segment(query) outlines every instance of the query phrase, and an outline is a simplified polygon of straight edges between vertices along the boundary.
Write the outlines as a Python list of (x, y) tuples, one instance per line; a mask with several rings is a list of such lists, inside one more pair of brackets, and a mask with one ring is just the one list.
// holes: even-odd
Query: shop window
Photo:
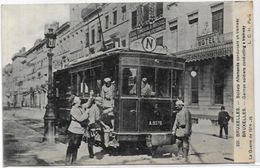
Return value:
[(137, 11), (133, 11), (132, 14), (132, 27), (133, 29), (136, 28), (137, 24)]
[(163, 46), (163, 36), (156, 38), (156, 46)]
[(191, 76), (191, 103), (194, 104), (198, 104), (198, 100), (199, 102), (198, 97), (199, 92), (198, 81), (199, 83), (198, 79), (198, 75), (194, 75), (196, 76)]
[(109, 15), (105, 16), (105, 29), (108, 29), (109, 27)]
[(95, 44), (95, 29), (92, 29), (91, 33), (92, 31), (92, 36), (91, 43), (92, 41), (91, 45)]
[(122, 89), (123, 95), (137, 95), (137, 68), (124, 68), (123, 71), (123, 84)]
[(217, 32), (221, 34), (223, 34), (223, 9), (217, 11), (213, 12), (212, 13), (212, 30), (213, 32)]
[(126, 19), (126, 6), (125, 4), (122, 8), (122, 21), (125, 21)]
[(114, 11), (113, 14), (113, 25), (116, 25), (117, 23), (117, 11)]
[(163, 16), (163, 3), (161, 2), (157, 3), (156, 4), (156, 17), (159, 18)]
[(148, 97), (155, 96), (155, 68), (146, 67), (142, 67), (141, 70), (141, 96)]

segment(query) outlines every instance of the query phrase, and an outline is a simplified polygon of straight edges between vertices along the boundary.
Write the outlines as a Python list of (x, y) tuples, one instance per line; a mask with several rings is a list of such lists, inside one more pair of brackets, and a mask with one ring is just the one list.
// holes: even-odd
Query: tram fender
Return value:
[(147, 147), (157, 146), (168, 145), (172, 144), (172, 135), (170, 134), (148, 134), (146, 137), (146, 143)]

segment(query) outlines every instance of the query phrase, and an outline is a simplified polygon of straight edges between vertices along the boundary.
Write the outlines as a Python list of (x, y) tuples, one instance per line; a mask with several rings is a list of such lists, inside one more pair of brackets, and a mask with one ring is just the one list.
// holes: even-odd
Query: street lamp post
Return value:
[(48, 96), (47, 94), (48, 102), (46, 108), (46, 112), (44, 116), (44, 132), (45, 140), (47, 140), (49, 142), (54, 143), (55, 141), (55, 123), (56, 117), (54, 111), (53, 102), (54, 98), (53, 91), (53, 87), (52, 68), (52, 58), (54, 54), (53, 55), (52, 50), (55, 46), (56, 35), (53, 28), (50, 27), (46, 33), (45, 32), (46, 46), (49, 50), (47, 54), (48, 58)]

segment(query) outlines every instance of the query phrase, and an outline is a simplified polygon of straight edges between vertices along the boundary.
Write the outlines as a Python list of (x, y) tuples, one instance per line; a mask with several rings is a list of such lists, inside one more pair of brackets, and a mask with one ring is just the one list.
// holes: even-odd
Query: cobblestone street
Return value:
[[(42, 142), (43, 134), (43, 121), (44, 111), (40, 111), (39, 109), (23, 108), (25, 109), (18, 109), (4, 110), (3, 116), (4, 136), (4, 166), (13, 166), (32, 165), (36, 166), (51, 165), (64, 165), (65, 155), (67, 145), (56, 141), (56, 144), (49, 144), (45, 142)], [(188, 163), (232, 163), (233, 159), (233, 128), (231, 128), (232, 123), (230, 123), (230, 138), (228, 139), (222, 139), (216, 136), (218, 133), (218, 127), (210, 125), (205, 121), (200, 121), (200, 125), (193, 125), (193, 134), (191, 137), (191, 148)], [(176, 145), (159, 147), (156, 152), (158, 156), (157, 158), (153, 158), (145, 153), (134, 150), (118, 154), (117, 156), (110, 156), (102, 153), (100, 148), (95, 148), (95, 159), (89, 159), (87, 151), (87, 143), (82, 142), (78, 155), (77, 165), (111, 164), (113, 165), (124, 164), (176, 164), (183, 163), (169, 156), (171, 152), (176, 152)]]

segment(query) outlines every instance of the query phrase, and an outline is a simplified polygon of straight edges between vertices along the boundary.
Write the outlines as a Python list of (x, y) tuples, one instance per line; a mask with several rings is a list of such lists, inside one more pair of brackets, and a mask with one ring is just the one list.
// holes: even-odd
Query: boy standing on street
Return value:
[(222, 131), (224, 127), (225, 135), (226, 137), (224, 138), (228, 139), (228, 123), (230, 119), (230, 116), (228, 112), (226, 111), (225, 110), (225, 106), (221, 106), (221, 110), (218, 115), (218, 123), (220, 127), (219, 137), (222, 138)]

